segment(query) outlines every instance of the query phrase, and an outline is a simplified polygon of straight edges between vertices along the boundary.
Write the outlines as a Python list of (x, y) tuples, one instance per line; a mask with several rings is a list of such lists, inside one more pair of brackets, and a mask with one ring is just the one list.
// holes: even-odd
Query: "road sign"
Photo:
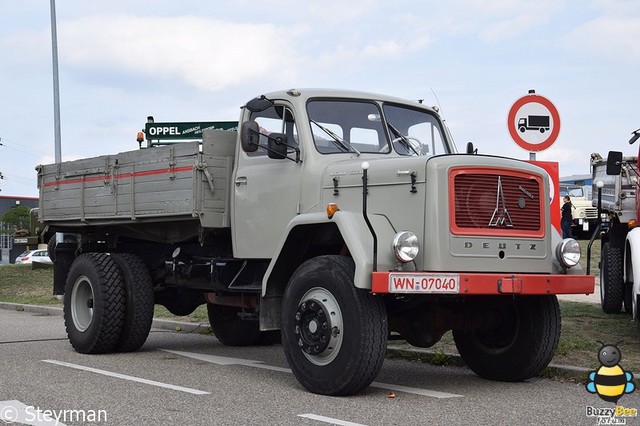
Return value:
[(517, 145), (526, 150), (536, 152), (544, 150), (550, 147), (556, 140), (559, 134), (560, 128), (560, 120), (558, 112), (554, 105), (545, 97), (535, 94), (529, 94), (522, 97), (515, 102), (509, 111), (507, 122), (509, 133)]
[(218, 122), (181, 122), (147, 123), (145, 127), (146, 138), (150, 140), (177, 140), (202, 139), (202, 134), (205, 129), (236, 130), (238, 125), (237, 121), (220, 121)]

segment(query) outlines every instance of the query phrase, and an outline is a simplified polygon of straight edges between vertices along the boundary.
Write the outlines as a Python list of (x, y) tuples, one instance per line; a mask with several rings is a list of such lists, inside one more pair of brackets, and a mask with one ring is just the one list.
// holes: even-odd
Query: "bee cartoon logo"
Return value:
[(622, 356), (620, 350), (617, 345), (621, 342), (614, 345), (609, 345), (598, 341), (602, 346), (599, 351), (598, 355), (598, 359), (601, 364), (600, 368), (589, 373), (589, 381), (586, 386), (588, 392), (597, 394), (600, 398), (608, 402), (617, 403), (623, 394), (632, 393), (635, 389), (635, 385), (632, 380), (634, 374), (624, 371), (619, 364)]

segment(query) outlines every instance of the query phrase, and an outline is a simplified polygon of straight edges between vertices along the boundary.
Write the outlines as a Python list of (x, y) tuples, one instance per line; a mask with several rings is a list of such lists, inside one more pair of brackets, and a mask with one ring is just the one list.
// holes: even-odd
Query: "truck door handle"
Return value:
[(247, 183), (247, 178), (243, 176), (239, 177), (237, 177), (235, 181), (235, 185), (238, 187), (241, 185), (246, 185)]

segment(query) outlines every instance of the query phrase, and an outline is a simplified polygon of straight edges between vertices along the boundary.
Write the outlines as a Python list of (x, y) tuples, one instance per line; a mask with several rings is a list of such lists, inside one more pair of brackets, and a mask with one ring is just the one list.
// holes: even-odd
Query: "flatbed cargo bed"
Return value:
[[(67, 227), (81, 227), (91, 225), (133, 224), (162, 222), (199, 221), (201, 226), (207, 228), (225, 228), (230, 226), (229, 180), (233, 170), (233, 150), (223, 150), (225, 155), (221, 155), (210, 140), (203, 144), (203, 153), (198, 142), (181, 143), (156, 148), (144, 149), (54, 164), (38, 166), (38, 185), (40, 192), (40, 220), (46, 225), (55, 225)], [(218, 132), (218, 142), (227, 146), (235, 140), (235, 132)]]

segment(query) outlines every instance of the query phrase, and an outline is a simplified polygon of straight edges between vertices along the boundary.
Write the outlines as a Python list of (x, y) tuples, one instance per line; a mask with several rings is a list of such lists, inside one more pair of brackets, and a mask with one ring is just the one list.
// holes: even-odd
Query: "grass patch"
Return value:
[(53, 305), (62, 306), (62, 301), (57, 300), (53, 294), (53, 269), (32, 269), (32, 265), (28, 264), (18, 264), (0, 266), (0, 301), (14, 303), (41, 305)]
[(168, 309), (161, 305), (155, 305), (154, 314), (154, 318), (169, 319), (177, 321), (200, 323), (209, 323), (206, 305), (202, 305), (197, 308), (193, 313), (187, 316), (177, 316), (171, 313)]
[(618, 346), (622, 353), (622, 360), (620, 364), (627, 370), (633, 372), (640, 372), (640, 347), (637, 327), (628, 314), (605, 314), (599, 305), (587, 304), (575, 302), (560, 301), (562, 316), (562, 332), (558, 350), (552, 362), (559, 364), (565, 364), (589, 368), (596, 368), (600, 366), (597, 356), (598, 351), (601, 346), (598, 341), (608, 344), (615, 344), (619, 342)]
[[(601, 254), (601, 244), (599, 238), (593, 241), (591, 249), (590, 275), (599, 276), (600, 271), (599, 267), (599, 263)], [(582, 255), (581, 257), (580, 264), (585, 274), (587, 271), (587, 251), (589, 239), (585, 240), (578, 240), (581, 250)]]

